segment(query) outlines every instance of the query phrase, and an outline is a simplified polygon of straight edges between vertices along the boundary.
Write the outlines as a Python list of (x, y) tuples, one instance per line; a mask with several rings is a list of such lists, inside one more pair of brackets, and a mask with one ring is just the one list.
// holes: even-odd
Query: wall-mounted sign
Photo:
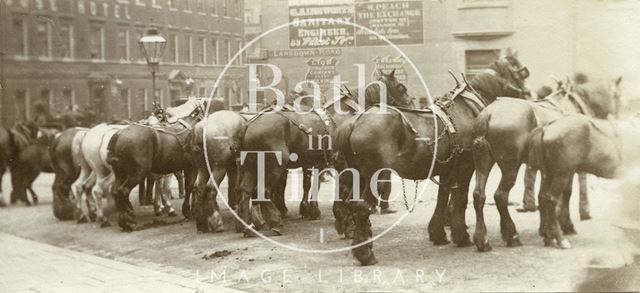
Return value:
[(289, 7), (289, 20), (294, 23), (289, 28), (289, 48), (311, 48), (334, 47), (350, 47), (354, 45), (355, 37), (353, 26), (336, 22), (336, 20), (353, 22), (354, 12), (354, 6), (350, 5), (327, 5), (315, 6), (295, 6)]
[(317, 57), (338, 56), (342, 55), (342, 50), (339, 48), (320, 48), (316, 49), (310, 49), (288, 50), (272, 50), (268, 51), (268, 58), (285, 58), (308, 57), (306, 58)]
[(375, 65), (371, 75), (371, 81), (377, 80), (380, 76), (380, 71), (381, 69), (386, 75), (395, 69), (394, 75), (399, 82), (406, 85), (408, 78), (407, 73), (404, 67), (406, 60), (402, 56), (394, 57), (388, 56), (377, 56), (372, 59)]
[(289, 45), (290, 49), (369, 46), (386, 45), (386, 43), (378, 37), (363, 30), (357, 29), (353, 25), (342, 24), (336, 21), (349, 21), (368, 28), (384, 36), (396, 44), (423, 44), (423, 6), (422, 1), (408, 0), (406, 1), (359, 2), (354, 4), (318, 5), (303, 5), (289, 6), (289, 20), (295, 23), (289, 27)]
[(330, 86), (333, 80), (334, 76), (338, 75), (336, 68), (338, 61), (335, 57), (328, 58), (311, 58), (306, 61), (308, 66), (308, 70), (305, 76), (305, 80), (315, 81), (320, 87), (322, 92), (325, 92)]
[[(423, 13), (421, 1), (401, 1), (397, 2), (361, 2), (355, 4), (355, 17), (356, 23), (368, 28), (385, 37), (395, 44), (419, 44), (423, 43)], [(364, 30), (357, 29), (356, 34), (356, 42), (357, 46), (387, 45), (387, 43), (379, 37)]]

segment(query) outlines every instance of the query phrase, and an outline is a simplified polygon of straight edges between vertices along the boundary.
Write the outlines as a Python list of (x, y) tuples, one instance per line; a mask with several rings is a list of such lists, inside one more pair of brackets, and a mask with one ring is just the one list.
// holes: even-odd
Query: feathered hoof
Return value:
[(446, 236), (442, 237), (434, 237), (436, 238), (430, 237), (432, 243), (436, 246), (441, 246), (449, 244), (450, 242), (451, 241), (447, 240)]
[(356, 259), (355, 265), (367, 266), (371, 266), (376, 264), (379, 262), (378, 261), (374, 254), (369, 249), (367, 254), (361, 255), (357, 253), (356, 254), (354, 250), (354, 255), (355, 261)]
[(519, 235), (514, 235), (513, 237), (507, 240), (507, 246), (510, 247), (518, 247), (523, 245), (520, 240), (518, 236)]
[(110, 222), (105, 220), (106, 221), (102, 221), (100, 224), (100, 228), (104, 228), (112, 226), (111, 225), (111, 223)]
[(173, 217), (177, 216), (177, 212), (176, 214), (175, 210), (171, 210), (168, 214), (168, 217)]
[(562, 229), (564, 235), (576, 235), (577, 233), (574, 226), (572, 225)]
[(485, 240), (481, 242), (476, 242), (476, 246), (478, 251), (481, 252), (488, 252), (492, 250), (492, 246), (490, 245), (488, 240)]
[(567, 239), (563, 239), (558, 243), (559, 248), (564, 249), (570, 249), (572, 247), (570, 241)]
[(580, 216), (580, 220), (583, 221), (584, 221), (592, 219), (593, 218), (589, 215), (591, 214), (581, 214)]
[(89, 220), (87, 216), (83, 214), (78, 217), (77, 222), (78, 224), (87, 223)]

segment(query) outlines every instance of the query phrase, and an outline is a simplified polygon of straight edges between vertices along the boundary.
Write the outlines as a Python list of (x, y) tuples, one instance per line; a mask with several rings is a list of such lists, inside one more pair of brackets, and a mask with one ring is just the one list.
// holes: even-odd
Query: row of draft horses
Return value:
[[(438, 201), (428, 227), (429, 238), (436, 246), (449, 243), (444, 227), (450, 201), (453, 206), (451, 213), (451, 240), (459, 246), (476, 245), (481, 252), (490, 250), (483, 214), (487, 178), (494, 163), (500, 167), (502, 178), (494, 197), (499, 214), (502, 237), (508, 246), (520, 246), (521, 242), (508, 210), (508, 197), (521, 163), (542, 172), (542, 185), (539, 195), (541, 221), (540, 232), (546, 245), (571, 246), (563, 234), (575, 233), (569, 214), (568, 205), (573, 174), (584, 172), (603, 177), (613, 177), (621, 164), (621, 149), (607, 146), (619, 137), (618, 130), (606, 119), (617, 110), (619, 80), (576, 85), (570, 82), (559, 83), (556, 91), (541, 101), (529, 101), (525, 81), (530, 72), (512, 55), (496, 59), (487, 71), (468, 81), (464, 76), (454, 89), (437, 99), (431, 109), (414, 109), (411, 95), (392, 72), (380, 74), (379, 81), (386, 86), (387, 107), (380, 107), (380, 85), (367, 87), (364, 94), (365, 109), (361, 109), (358, 98), (349, 91), (320, 107), (309, 107), (305, 114), (286, 106), (278, 111), (272, 107), (250, 115), (224, 110), (205, 115), (203, 105), (193, 101), (173, 109), (173, 121), (156, 125), (133, 123), (119, 125), (104, 123), (89, 129), (69, 128), (53, 139), (48, 151), (56, 177), (54, 185), (54, 215), (67, 220), (74, 212), (77, 218), (87, 217), (106, 223), (99, 203), (104, 194), (110, 194), (118, 213), (118, 224), (125, 231), (133, 231), (136, 227), (134, 210), (129, 198), (130, 191), (146, 178), (184, 172), (186, 192), (181, 212), (187, 217), (194, 218), (198, 232), (221, 232), (223, 224), (211, 179), (219, 185), (226, 176), (229, 184), (227, 201), (248, 226), (236, 224), (236, 230), (251, 235), (257, 231), (270, 235), (282, 234), (282, 215), (287, 212), (284, 196), (288, 169), (302, 168), (304, 195), (299, 209), (303, 217), (314, 219), (321, 215), (316, 201), (309, 199), (311, 168), (356, 169), (360, 177), (362, 200), (353, 201), (353, 187), (347, 175), (340, 179), (339, 200), (334, 202), (333, 211), (338, 233), (354, 240), (353, 256), (364, 266), (378, 263), (372, 251), (370, 213), (376, 202), (368, 183), (376, 171), (386, 168), (392, 169), (402, 178), (416, 181), (439, 175)], [(473, 192), (476, 224), (473, 242), (466, 230), (465, 211), (468, 202), (469, 184), (475, 171), (476, 186)], [(243, 156), (250, 152), (280, 152), (281, 157), (265, 156), (264, 181), (257, 174), (257, 156)], [(332, 145), (309, 149), (308, 136), (330, 135)], [(97, 208), (83, 209), (82, 194), (93, 188)], [(264, 182), (267, 201), (256, 201), (258, 181)], [(391, 190), (391, 182), (378, 182), (378, 193), (384, 198)], [(428, 168), (433, 160), (435, 164), (431, 173)], [(389, 115), (374, 115), (387, 110)]]

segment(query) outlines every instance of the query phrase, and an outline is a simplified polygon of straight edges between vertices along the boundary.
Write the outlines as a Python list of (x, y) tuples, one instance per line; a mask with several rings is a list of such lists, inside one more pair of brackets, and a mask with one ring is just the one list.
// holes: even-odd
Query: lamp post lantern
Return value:
[(159, 68), (159, 65), (167, 40), (159, 34), (157, 27), (152, 26), (147, 29), (144, 36), (141, 37), (138, 41), (139, 47), (142, 54), (145, 58), (151, 72), (152, 76), (152, 87), (154, 102), (158, 103), (158, 97), (156, 94), (155, 75)]

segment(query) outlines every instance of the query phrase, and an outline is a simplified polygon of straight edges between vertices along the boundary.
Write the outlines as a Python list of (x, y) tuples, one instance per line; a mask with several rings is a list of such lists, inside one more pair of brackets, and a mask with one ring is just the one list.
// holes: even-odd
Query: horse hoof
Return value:
[(583, 221), (589, 220), (593, 218), (588, 214), (584, 215), (580, 215), (580, 220)]
[(571, 247), (571, 245), (568, 239), (562, 239), (559, 243), (559, 247), (562, 249), (570, 249)]
[(111, 226), (110, 222), (106, 221), (104, 221), (100, 223), (100, 228), (104, 228), (109, 227)]
[(82, 215), (78, 218), (77, 222), (78, 224), (87, 223), (88, 221), (88, 217), (87, 219), (86, 215)]
[(480, 243), (476, 243), (477, 249), (480, 252), (488, 252), (492, 250), (492, 248), (488, 241), (488, 240), (483, 241), (485, 242)]
[(173, 217), (177, 216), (177, 212), (176, 214), (175, 210), (171, 210), (168, 214), (168, 217)]
[(563, 234), (566, 235), (576, 235), (577, 233), (574, 227), (575, 226), (570, 226), (564, 229), (563, 230)]
[(355, 265), (367, 266), (371, 266), (377, 264), (378, 262), (377, 258), (371, 253), (369, 257), (365, 260), (361, 260), (357, 258), (356, 259), (357, 263), (356, 261)]
[(519, 239), (518, 235), (514, 236), (508, 240), (507, 241), (507, 246), (510, 247), (518, 247), (523, 245)]
[(383, 208), (380, 210), (380, 214), (383, 215), (388, 214), (392, 214), (397, 213), (397, 211), (390, 208)]
[(553, 239), (547, 238), (545, 238), (544, 241), (544, 245), (545, 247), (549, 247), (553, 246), (554, 242)]
[(433, 240), (433, 239), (431, 240), (434, 245), (437, 246), (441, 246), (446, 245), (450, 243), (451, 242), (447, 240), (446, 237), (445, 238), (437, 239)]
[(157, 216), (162, 216), (162, 212), (160, 211), (154, 211), (154, 215)]
[(473, 244), (468, 237), (466, 239), (460, 242), (457, 242), (456, 244), (458, 248), (459, 246), (459, 248), (472, 246)]
[(92, 222), (96, 222), (97, 218), (98, 218), (97, 214), (93, 213), (90, 213), (89, 216), (90, 221)]

